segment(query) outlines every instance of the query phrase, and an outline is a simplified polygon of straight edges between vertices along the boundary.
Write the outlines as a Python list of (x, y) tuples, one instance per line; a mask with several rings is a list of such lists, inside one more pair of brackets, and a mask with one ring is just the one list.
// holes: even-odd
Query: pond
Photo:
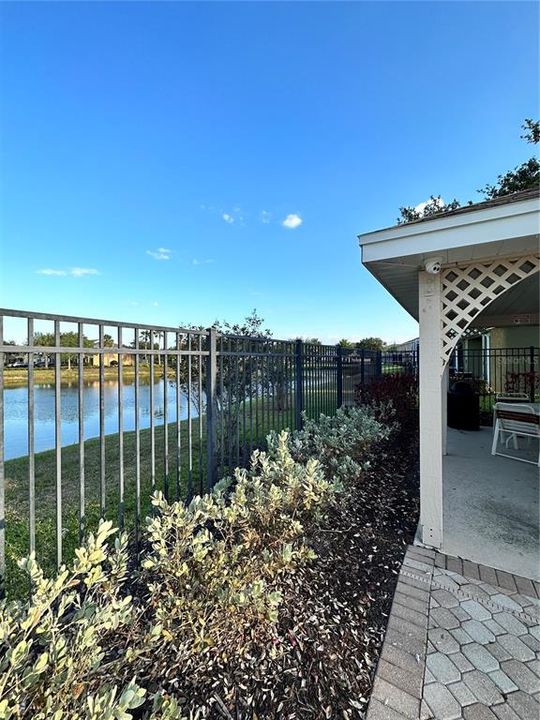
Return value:
[[(5, 460), (28, 454), (28, 392), (26, 387), (4, 389), (5, 440)], [(35, 439), (35, 452), (53, 449), (55, 440), (55, 390), (52, 384), (35, 384), (34, 395)], [(63, 446), (78, 442), (79, 405), (77, 383), (63, 383), (61, 389), (61, 442)], [(84, 381), (83, 393), (84, 438), (88, 439), (99, 436), (99, 381)], [(118, 433), (118, 381), (111, 380), (104, 383), (104, 397), (105, 411), (104, 416), (105, 434)], [(123, 422), (125, 431), (135, 430), (135, 384), (123, 382)], [(150, 383), (141, 379), (139, 389), (139, 425), (141, 429), (150, 427)], [(153, 415), (155, 424), (162, 425), (164, 421), (164, 378), (154, 383)], [(169, 379), (167, 393), (167, 413), (169, 422), (176, 420), (176, 384)], [(180, 421), (188, 417), (187, 393), (180, 391)], [(198, 415), (197, 408), (192, 401), (191, 408), (192, 418)]]

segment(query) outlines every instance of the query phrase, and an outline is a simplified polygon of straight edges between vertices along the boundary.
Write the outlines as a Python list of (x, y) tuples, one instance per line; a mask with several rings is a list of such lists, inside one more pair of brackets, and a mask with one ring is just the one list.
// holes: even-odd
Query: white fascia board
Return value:
[(456, 248), (471, 247), (471, 255), (474, 255), (474, 246), (514, 238), (537, 235), (540, 230), (540, 205), (538, 197), (526, 200), (431, 220), (403, 225), (359, 235), (359, 239), (362, 250), (362, 262), (366, 264), (379, 260), (388, 260), (417, 255), (431, 254)]

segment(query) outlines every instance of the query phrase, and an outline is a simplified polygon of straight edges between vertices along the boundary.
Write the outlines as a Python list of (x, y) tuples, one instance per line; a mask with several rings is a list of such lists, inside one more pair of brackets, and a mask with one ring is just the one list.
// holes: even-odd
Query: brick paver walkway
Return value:
[(401, 570), (367, 715), (367, 720), (503, 720), (538, 720), (540, 716), (540, 586), (530, 580), (421, 548), (409, 547)]

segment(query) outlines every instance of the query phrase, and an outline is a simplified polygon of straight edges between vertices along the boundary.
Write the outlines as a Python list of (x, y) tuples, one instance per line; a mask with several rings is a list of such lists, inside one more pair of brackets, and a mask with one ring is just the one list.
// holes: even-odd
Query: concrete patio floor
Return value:
[[(447, 455), (443, 459), (443, 543), (442, 552), (536, 580), (540, 580), (539, 511), (539, 470), (537, 466), (498, 456), (491, 456), (492, 428), (483, 428), (477, 433), (448, 429)], [(532, 458), (537, 457), (538, 442), (533, 440), (527, 454)]]

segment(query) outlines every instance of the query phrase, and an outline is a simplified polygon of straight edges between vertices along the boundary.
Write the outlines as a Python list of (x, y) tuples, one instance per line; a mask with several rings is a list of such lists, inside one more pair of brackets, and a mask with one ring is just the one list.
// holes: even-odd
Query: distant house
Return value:
[[(119, 354), (115, 352), (105, 352), (103, 355), (105, 367), (113, 367), (118, 365)], [(128, 366), (130, 367), (134, 365), (134, 356), (130, 354), (121, 353), (123, 366)], [(98, 367), (100, 364), (100, 354), (94, 354), (90, 356), (90, 365)]]

